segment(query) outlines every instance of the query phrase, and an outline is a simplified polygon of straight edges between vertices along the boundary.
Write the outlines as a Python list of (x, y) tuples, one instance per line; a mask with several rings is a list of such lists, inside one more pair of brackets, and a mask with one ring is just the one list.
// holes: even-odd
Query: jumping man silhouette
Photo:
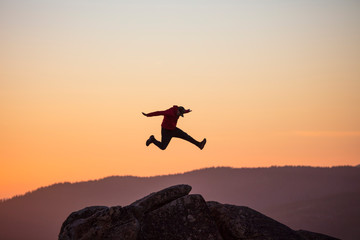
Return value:
[(180, 129), (176, 127), (179, 116), (184, 117), (184, 114), (192, 111), (189, 109), (185, 110), (185, 108), (181, 106), (174, 106), (164, 111), (158, 111), (146, 114), (147, 113), (141, 112), (145, 116), (150, 117), (163, 115), (164, 117), (162, 124), (162, 128), (161, 132), (162, 136), (161, 142), (155, 139), (154, 135), (151, 135), (146, 142), (146, 146), (148, 146), (152, 143), (154, 144), (162, 150), (166, 149), (170, 141), (173, 137), (180, 138), (192, 143), (198, 147), (202, 150), (207, 142), (205, 137), (202, 142), (197, 141), (185, 132)]

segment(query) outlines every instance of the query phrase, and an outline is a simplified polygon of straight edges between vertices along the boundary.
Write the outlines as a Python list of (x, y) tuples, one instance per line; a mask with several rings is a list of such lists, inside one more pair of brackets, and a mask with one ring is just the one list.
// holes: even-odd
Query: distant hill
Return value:
[(143, 178), (128, 176), (114, 176), (94, 181), (74, 183), (62, 183), (44, 187), (30, 193), (0, 203), (0, 239), (56, 239), (62, 223), (70, 213), (91, 205), (99, 205), (110, 206), (130, 204), (134, 199), (138, 199), (150, 192), (154, 192), (171, 185), (186, 184), (193, 186), (192, 193), (199, 193), (209, 200), (254, 208), (279, 221), (295, 229), (305, 229), (326, 234), (343, 239), (360, 239), (360, 232), (358, 228), (358, 219), (360, 219), (360, 208), (359, 204), (360, 196), (360, 168), (351, 167), (318, 168), (306, 167), (273, 167), (269, 168), (246, 168), (242, 169), (224, 168), (211, 168), (193, 171), (181, 174)]

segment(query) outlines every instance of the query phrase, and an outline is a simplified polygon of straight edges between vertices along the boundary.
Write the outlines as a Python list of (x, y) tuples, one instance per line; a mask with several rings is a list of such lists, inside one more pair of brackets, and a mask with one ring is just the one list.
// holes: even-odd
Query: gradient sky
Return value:
[[(302, 0), (286, 1), (274, 0), (222, 1), (158, 0), (153, 1), (89, 0), (0, 0), (0, 198), (5, 198), (57, 182), (95, 179), (113, 175), (127, 175), (148, 176), (182, 172), (211, 166), (262, 167), (277, 165), (307, 165), (316, 166), (357, 165), (360, 160), (360, 0)], [(209, 141), (203, 151), (184, 141), (174, 138), (165, 152), (152, 145), (147, 148), (144, 141), (152, 134), (159, 139), (162, 117), (145, 118), (141, 113), (167, 109), (175, 104), (194, 110), (179, 120), (178, 126), (198, 140), (206, 137)]]

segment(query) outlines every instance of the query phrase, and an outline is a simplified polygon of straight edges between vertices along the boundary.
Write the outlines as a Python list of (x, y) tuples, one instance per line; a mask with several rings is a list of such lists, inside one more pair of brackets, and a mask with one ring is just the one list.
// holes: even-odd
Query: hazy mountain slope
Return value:
[[(347, 199), (353, 199), (353, 197), (345, 194), (360, 192), (360, 169), (353, 167), (321, 168), (299, 167), (276, 167), (272, 168), (244, 169), (218, 168), (213, 168), (194, 171), (183, 174), (146, 178), (128, 177), (110, 177), (100, 180), (70, 184), (68, 183), (54, 185), (37, 190), (24, 196), (14, 198), (0, 204), (0, 239), (55, 239), (58, 233), (63, 220), (72, 212), (91, 205), (104, 205), (108, 206), (121, 205), (126, 205), (147, 194), (169, 186), (181, 183), (193, 185), (192, 193), (199, 193), (209, 200), (251, 207), (293, 227), (307, 229), (331, 235), (345, 239), (359, 239), (360, 235), (357, 230), (352, 228), (353, 224), (342, 224), (342, 220), (327, 217), (333, 214), (333, 204), (338, 207), (336, 213), (352, 222), (355, 213), (355, 220), (360, 219), (359, 206), (347, 203)], [(292, 218), (287, 215), (302, 206), (313, 206), (298, 213), (296, 218)], [(320, 204), (324, 201), (334, 199), (333, 196), (338, 196), (341, 201), (327, 204)], [(333, 224), (337, 225), (339, 229), (325, 227)], [(319, 206), (324, 207), (326, 211), (322, 210)], [(342, 208), (338, 206), (346, 203)]]
[(338, 194), (325, 197), (276, 206), (263, 210), (263, 213), (273, 217), (275, 219), (281, 219), (283, 223), (295, 229), (303, 228), (311, 231), (315, 229), (325, 232), (332, 232), (336, 236), (340, 236), (344, 239), (358, 239), (360, 235), (359, 221), (360, 213), (360, 209), (359, 205), (360, 201), (360, 191), (356, 192)]

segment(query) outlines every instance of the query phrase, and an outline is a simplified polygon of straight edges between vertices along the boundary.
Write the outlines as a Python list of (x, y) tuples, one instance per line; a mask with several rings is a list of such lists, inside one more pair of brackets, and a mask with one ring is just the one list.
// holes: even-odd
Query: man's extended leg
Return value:
[(162, 150), (165, 150), (167, 147), (170, 141), (173, 136), (172, 134), (173, 130), (169, 130), (162, 128), (162, 132), (161, 130), (162, 136), (162, 141), (160, 142), (154, 138), (153, 137), (152, 143), (153, 143)]
[(201, 142), (197, 141), (185, 132), (178, 128), (177, 128), (173, 131), (175, 131), (173, 138), (174, 137), (180, 138), (192, 143), (201, 149), (203, 148), (206, 142), (206, 139), (205, 139)]

